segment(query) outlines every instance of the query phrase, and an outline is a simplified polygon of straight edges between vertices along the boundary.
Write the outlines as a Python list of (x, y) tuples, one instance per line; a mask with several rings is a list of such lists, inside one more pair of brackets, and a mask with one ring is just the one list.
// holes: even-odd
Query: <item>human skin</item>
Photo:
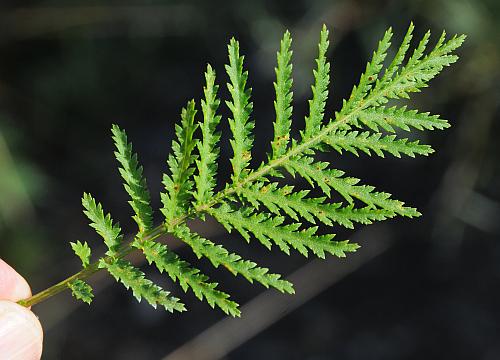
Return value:
[(27, 308), (19, 305), (15, 302), (31, 296), (31, 290), (26, 280), (11, 267), (0, 258), (0, 359), (5, 360), (40, 360), (42, 352), (43, 333), (41, 325), (36, 315)]

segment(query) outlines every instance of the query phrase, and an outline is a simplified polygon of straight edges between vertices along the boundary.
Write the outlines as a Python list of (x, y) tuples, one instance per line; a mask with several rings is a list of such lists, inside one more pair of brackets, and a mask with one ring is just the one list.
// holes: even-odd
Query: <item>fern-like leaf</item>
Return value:
[[(91, 251), (87, 243), (78, 242), (70, 244), (85, 269), (63, 283), (77, 298), (89, 303), (92, 299), (92, 289), (82, 279), (100, 268), (104, 269), (133, 292), (138, 301), (143, 298), (154, 306), (160, 305), (171, 311), (184, 311), (185, 307), (179, 300), (146, 278), (143, 272), (123, 258), (133, 250), (140, 249), (150, 265), (154, 264), (160, 272), (165, 272), (187, 292), (189, 288), (196, 297), (232, 316), (240, 316), (239, 306), (203, 274), (156, 239), (166, 233), (175, 236), (191, 247), (198, 258), (206, 258), (216, 267), (223, 266), (233, 274), (286, 293), (293, 293), (292, 284), (268, 269), (227, 250), (189, 229), (186, 221), (211, 215), (230, 232), (237, 231), (247, 241), (254, 237), (269, 249), (274, 245), (287, 254), (293, 249), (306, 257), (311, 253), (323, 259), (327, 254), (342, 257), (358, 248), (357, 244), (346, 241), (335, 241), (334, 233), (319, 231), (319, 224), (352, 228), (357, 224), (368, 224), (397, 216), (420, 217), (419, 211), (394, 198), (390, 194), (376, 189), (316, 158), (318, 151), (347, 151), (354, 154), (407, 156), (428, 155), (433, 152), (432, 148), (415, 140), (397, 137), (396, 131), (446, 129), (450, 124), (437, 116), (400, 106), (387, 107), (388, 101), (408, 98), (412, 93), (420, 91), (445, 68), (459, 59), (454, 53), (465, 39), (464, 35), (447, 38), (444, 32), (432, 49), (428, 50), (430, 32), (426, 33), (411, 53), (410, 48), (414, 27), (411, 23), (392, 60), (386, 60), (391, 46), (392, 28), (386, 31), (364, 72), (339, 110), (325, 119), (325, 108), (329, 93), (330, 65), (327, 60), (328, 30), (324, 26), (321, 32), (309, 110), (299, 139), (291, 139), (292, 115), (292, 39), (289, 32), (285, 32), (277, 54), (274, 134), (267, 160), (255, 169), (251, 169), (254, 122), (250, 117), (253, 105), (250, 99), (251, 89), (247, 87), (248, 74), (243, 67), (244, 57), (240, 54), (239, 43), (233, 38), (228, 45), (229, 63), (226, 67), (230, 100), (226, 101), (232, 116), (228, 121), (232, 136), (231, 181), (219, 192), (215, 192), (220, 134), (216, 131), (222, 117), (216, 113), (220, 104), (214, 70), (208, 65), (205, 75), (204, 99), (200, 102), (204, 119), (197, 124), (195, 102), (191, 100), (181, 114), (181, 123), (175, 127), (175, 138), (167, 161), (168, 169), (163, 178), (165, 189), (161, 196), (165, 221), (154, 228), (150, 196), (141, 167), (125, 132), (115, 125), (112, 129), (120, 171), (139, 229), (131, 242), (124, 241), (120, 227), (89, 194), (84, 194), (82, 203), (90, 224), (104, 240), (108, 250), (98, 261), (90, 264)], [(310, 189), (301, 189), (285, 184), (285, 172), (306, 180), (312, 189), (319, 189), (325, 194), (314, 198)], [(196, 132), (199, 125), (201, 130), (201, 139)]]

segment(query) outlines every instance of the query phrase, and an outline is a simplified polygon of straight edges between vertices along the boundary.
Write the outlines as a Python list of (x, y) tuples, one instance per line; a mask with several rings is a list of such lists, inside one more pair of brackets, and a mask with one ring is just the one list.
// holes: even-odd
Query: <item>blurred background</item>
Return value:
[[(197, 262), (191, 252), (173, 239), (165, 239), (183, 257), (199, 266), (244, 306), (242, 319), (228, 319), (157, 273), (148, 269), (149, 276), (183, 299), (191, 311), (173, 315), (138, 302), (104, 273), (89, 281), (96, 287), (96, 298), (91, 307), (77, 303), (67, 292), (34, 307), (46, 330), (44, 359), (489, 359), (500, 359), (500, 121), (499, 117), (500, 73), (500, 3), (496, 0), (335, 1), (331, 0), (289, 1), (85, 1), (37, 0), (24, 1), (2, 0), (0, 7), (0, 256), (24, 274), (36, 292), (74, 273), (80, 266), (67, 243), (78, 239), (88, 241), (99, 255), (103, 250), (95, 233), (91, 231), (81, 211), (80, 197), (84, 191), (93, 193), (129, 233), (135, 228), (112, 153), (110, 127), (113, 122), (126, 129), (141, 159), (153, 195), (161, 193), (161, 176), (181, 107), (191, 98), (200, 99), (206, 62), (210, 62), (225, 83), (226, 42), (233, 35), (240, 40), (253, 90), (257, 137), (254, 165), (263, 160), (272, 136), (274, 65), (282, 31), (289, 28), (294, 38), (295, 135), (306, 112), (320, 27), (325, 22), (331, 30), (332, 94), (326, 110), (331, 115), (356, 82), (384, 29), (393, 25), (396, 42), (401, 40), (411, 19), (415, 22), (417, 39), (430, 27), (434, 42), (441, 31), (468, 34), (459, 62), (433, 81), (430, 88), (412, 98), (411, 107), (443, 115), (454, 127), (420, 136), (438, 151), (428, 158), (411, 159), (375, 158), (329, 155), (328, 161), (417, 208), (425, 215), (417, 219), (395, 219), (350, 231), (338, 229), (339, 237), (359, 241), (363, 249), (345, 259), (330, 258), (323, 262), (269, 252), (256, 244), (248, 246), (238, 235), (229, 235), (212, 220), (191, 225), (201, 233), (295, 281), (297, 295), (283, 296), (213, 268), (205, 261)], [(228, 176), (229, 161), (228, 126), (224, 122), (220, 186)], [(159, 196), (153, 196), (154, 206), (159, 207)], [(227, 97), (227, 90), (221, 85), (221, 96)]]

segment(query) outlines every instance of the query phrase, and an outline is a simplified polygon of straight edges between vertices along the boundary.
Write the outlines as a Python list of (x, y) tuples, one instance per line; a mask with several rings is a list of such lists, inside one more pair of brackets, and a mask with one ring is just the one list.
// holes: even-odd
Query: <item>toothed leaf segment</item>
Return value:
[(225, 101), (232, 114), (232, 118), (228, 120), (233, 137), (230, 141), (233, 151), (233, 156), (231, 160), (233, 171), (233, 183), (237, 184), (240, 180), (246, 176), (249, 170), (248, 167), (251, 157), (251, 152), (254, 139), (253, 134), (254, 122), (249, 118), (254, 105), (250, 101), (251, 89), (246, 87), (248, 76), (248, 72), (243, 70), (244, 55), (240, 57), (239, 42), (232, 38), (228, 47), (229, 64), (225, 66), (230, 82), (226, 85), (231, 95), (231, 100)]
[(112, 131), (116, 149), (115, 156), (120, 165), (119, 171), (124, 181), (124, 187), (131, 199), (129, 203), (134, 211), (135, 215), (133, 217), (137, 224), (141, 233), (152, 229), (153, 225), (153, 212), (150, 203), (150, 194), (145, 180), (143, 176), (143, 168), (139, 164), (137, 154), (133, 153), (132, 144), (128, 142), (126, 132), (120, 129), (117, 125), (113, 125)]
[(90, 264), (91, 250), (87, 243), (86, 242), (80, 243), (82, 242), (78, 241), (75, 243), (70, 243), (71, 246), (74, 252), (80, 259), (83, 267), (85, 268)]
[(83, 280), (78, 279), (69, 283), (69, 287), (71, 291), (73, 296), (77, 299), (82, 301), (90, 305), (92, 301), (94, 296), (93, 291), (90, 285), (83, 281)]

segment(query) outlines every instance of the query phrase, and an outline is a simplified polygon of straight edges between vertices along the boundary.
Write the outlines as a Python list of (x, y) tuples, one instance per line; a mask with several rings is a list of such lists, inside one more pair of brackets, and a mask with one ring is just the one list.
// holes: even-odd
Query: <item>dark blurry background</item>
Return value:
[[(212, 268), (206, 261), (197, 262), (187, 248), (176, 249), (184, 258), (195, 262), (245, 307), (242, 319), (229, 320), (152, 270), (148, 274), (184, 300), (191, 311), (172, 315), (139, 303), (106, 276), (96, 276), (91, 282), (98, 293), (91, 307), (78, 304), (66, 293), (33, 308), (46, 328), (45, 359), (160, 359), (169, 354), (169, 359), (468, 359), (500, 359), (500, 131), (499, 113), (500, 51), (500, 3), (496, 0), (335, 1), (331, 0), (297, 1), (70, 1), (52, 0), (26, 1), (2, 0), (0, 7), (0, 256), (19, 270), (37, 292), (78, 270), (79, 265), (67, 242), (85, 239), (97, 250), (101, 242), (89, 228), (81, 211), (80, 198), (84, 191), (92, 192), (130, 233), (134, 227), (112, 153), (110, 125), (115, 122), (127, 130), (144, 165), (153, 196), (161, 191), (160, 181), (180, 109), (190, 98), (200, 99), (206, 62), (212, 63), (218, 73), (220, 85), (225, 82), (226, 43), (232, 35), (240, 40), (253, 88), (257, 137), (255, 164), (264, 159), (272, 133), (275, 54), (283, 31), (289, 28), (294, 38), (295, 133), (299, 128), (306, 109), (321, 23), (331, 28), (332, 96), (327, 109), (331, 115), (358, 79), (374, 47), (388, 25), (394, 27), (396, 41), (400, 41), (411, 19), (415, 22), (417, 39), (428, 28), (434, 31), (434, 41), (442, 30), (469, 35), (459, 63), (448, 69), (421, 94), (414, 96), (409, 106), (441, 115), (453, 124), (452, 129), (422, 135), (438, 152), (428, 158), (383, 160), (332, 155), (328, 158), (338, 167), (417, 207), (425, 215), (418, 219), (394, 219), (350, 232), (339, 230), (339, 237), (360, 241), (363, 250), (345, 259), (330, 258), (322, 262), (268, 252), (260, 246), (247, 246), (239, 236), (229, 235), (212, 221), (192, 225), (210, 238), (288, 276), (297, 281), (296, 296), (281, 296)], [(227, 178), (229, 165), (228, 126), (223, 124), (221, 179)]]

